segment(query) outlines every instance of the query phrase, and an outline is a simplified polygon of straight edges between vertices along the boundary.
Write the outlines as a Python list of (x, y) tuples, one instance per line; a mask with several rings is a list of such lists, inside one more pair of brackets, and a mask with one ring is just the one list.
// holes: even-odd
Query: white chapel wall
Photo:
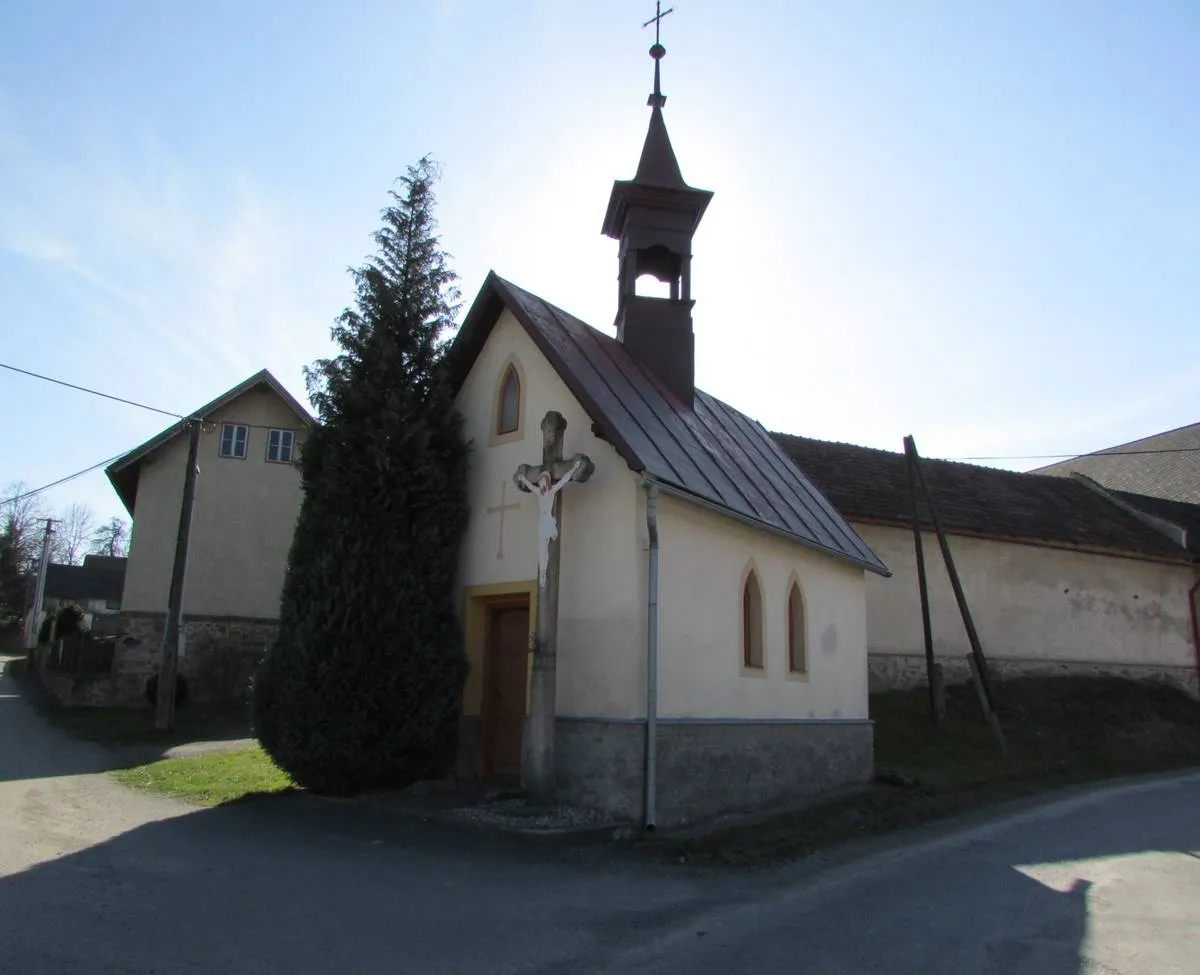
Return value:
[[(1190, 567), (1036, 546), (951, 535), (950, 546), (984, 651), (988, 658), (1167, 667), (1196, 667), (1192, 643), (1188, 590), (1196, 580)], [(924, 655), (924, 642), (912, 530), (856, 523), (855, 529), (893, 572), (892, 579), (872, 577), (867, 580), (868, 636), (872, 655)], [(935, 654), (964, 657), (970, 648), (934, 533), (922, 534), (929, 581)]]
[[(865, 718), (868, 712), (864, 571), (669, 496), (660, 496), (660, 716), (671, 717), (768, 719)], [(762, 583), (765, 669), (761, 677), (742, 670), (741, 602), (743, 573), (751, 558)], [(789, 675), (787, 654), (788, 584), (795, 574), (805, 599), (809, 675), (803, 679)]]
[[(464, 435), (472, 444), (469, 480), (470, 518), (463, 545), (459, 580), (462, 588), (537, 581), (537, 502), (511, 482), (519, 464), (540, 464), (542, 447), (540, 423), (547, 411), (556, 410), (566, 418), (563, 454), (586, 453), (596, 466), (588, 482), (568, 485), (562, 494), (557, 710), (563, 716), (623, 718), (636, 716), (640, 703), (642, 614), (636, 479), (614, 449), (591, 432), (592, 421), (516, 319), (506, 309), (499, 318), (458, 394), (456, 405), (464, 417)], [(515, 356), (524, 378), (522, 437), (491, 444), (494, 397), (504, 367)], [(502, 555), (500, 551), (500, 513), (485, 510), (502, 499), (519, 507), (504, 512)]]

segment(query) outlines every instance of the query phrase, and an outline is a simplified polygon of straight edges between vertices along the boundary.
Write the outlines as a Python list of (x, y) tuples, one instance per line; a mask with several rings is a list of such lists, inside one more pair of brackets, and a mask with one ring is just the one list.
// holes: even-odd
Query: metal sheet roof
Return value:
[(759, 423), (706, 393), (697, 390), (693, 409), (685, 406), (617, 341), (562, 310), (490, 273), (462, 325), (451, 354), (461, 383), (504, 307), (509, 309), (545, 355), (595, 423), (597, 433), (612, 444), (631, 469), (645, 474), (672, 492), (822, 552), (880, 574), (889, 574), (885, 566)]

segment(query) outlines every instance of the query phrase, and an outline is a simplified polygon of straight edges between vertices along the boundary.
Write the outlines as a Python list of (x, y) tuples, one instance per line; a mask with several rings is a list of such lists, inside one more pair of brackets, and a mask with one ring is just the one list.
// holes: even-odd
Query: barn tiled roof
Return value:
[(616, 340), (492, 273), (488, 277), (462, 325), (451, 355), (461, 383), (504, 307), (510, 310), (594, 421), (596, 432), (611, 444), (632, 470), (641, 472), (678, 494), (879, 574), (889, 571), (836, 510), (793, 463), (761, 425), (708, 394), (696, 390), (694, 408), (684, 406)]
[(1200, 505), (1121, 491), (1111, 492), (1125, 502), (1147, 514), (1165, 520), (1187, 531), (1187, 548), (1200, 556)]
[[(1179, 545), (1077, 480), (1009, 471), (949, 461), (922, 459), (925, 478), (945, 528), (951, 531), (1181, 560), (1190, 558)], [(911, 526), (911, 503), (903, 453), (776, 433), (775, 438), (809, 478), (848, 519)], [(922, 504), (922, 522), (933, 527)]]
[(1072, 472), (1082, 473), (1109, 489), (1191, 503), (1200, 503), (1200, 422), (1039, 468), (1034, 473), (1068, 477)]

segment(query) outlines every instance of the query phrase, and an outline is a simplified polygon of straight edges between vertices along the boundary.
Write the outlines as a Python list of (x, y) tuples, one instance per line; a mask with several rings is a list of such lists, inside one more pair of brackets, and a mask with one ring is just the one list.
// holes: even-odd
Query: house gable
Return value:
[[(263, 619), (277, 618), (284, 571), (302, 495), (300, 472), (296, 463), (276, 463), (266, 459), (270, 429), (294, 431), (294, 459), (299, 455), (307, 426), (302, 415), (267, 383), (243, 386), (198, 412), (206, 419), (200, 442), (199, 467), (185, 590), (184, 614)], [(136, 467), (133, 527), (122, 604), (123, 611), (160, 613), (166, 611), (181, 505), (188, 445), (186, 436), (170, 436), (153, 445), (132, 462)], [(221, 457), (222, 427), (227, 423), (246, 427), (245, 457)]]
[[(280, 422), (299, 430), (307, 429), (315, 422), (312, 416), (269, 371), (264, 369), (248, 378), (192, 413), (193, 417), (214, 421), (217, 413), (250, 392), (259, 391), (271, 393), (282, 403), (289, 415)], [(182, 438), (186, 431), (186, 420), (180, 420), (116, 460), (106, 468), (106, 474), (131, 517), (134, 512), (142, 461), (152, 456), (158, 451)]]

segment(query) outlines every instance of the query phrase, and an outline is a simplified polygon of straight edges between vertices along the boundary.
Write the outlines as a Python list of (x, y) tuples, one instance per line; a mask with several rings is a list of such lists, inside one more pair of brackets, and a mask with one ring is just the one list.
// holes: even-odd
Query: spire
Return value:
[(660, 61), (666, 52), (663, 46), (656, 42), (649, 52), (654, 61), (654, 88), (646, 103), (652, 107), (652, 115), (634, 181), (643, 184), (680, 188), (686, 188), (667, 130), (662, 110), (667, 98), (661, 91)]
[[(692, 326), (691, 265), (692, 238), (713, 193), (691, 187), (684, 182), (662, 115), (666, 99), (661, 90), (661, 61), (666, 52), (658, 36), (662, 18), (672, 10), (663, 11), (658, 0), (656, 16), (643, 25), (656, 24), (656, 39), (649, 53), (654, 62), (654, 85), (647, 102), (653, 111), (634, 179), (614, 182), (603, 224), (603, 234), (619, 241), (617, 340), (667, 387), (685, 409), (693, 407), (694, 339)], [(669, 297), (654, 297), (638, 294), (637, 281), (648, 275), (669, 286)]]

